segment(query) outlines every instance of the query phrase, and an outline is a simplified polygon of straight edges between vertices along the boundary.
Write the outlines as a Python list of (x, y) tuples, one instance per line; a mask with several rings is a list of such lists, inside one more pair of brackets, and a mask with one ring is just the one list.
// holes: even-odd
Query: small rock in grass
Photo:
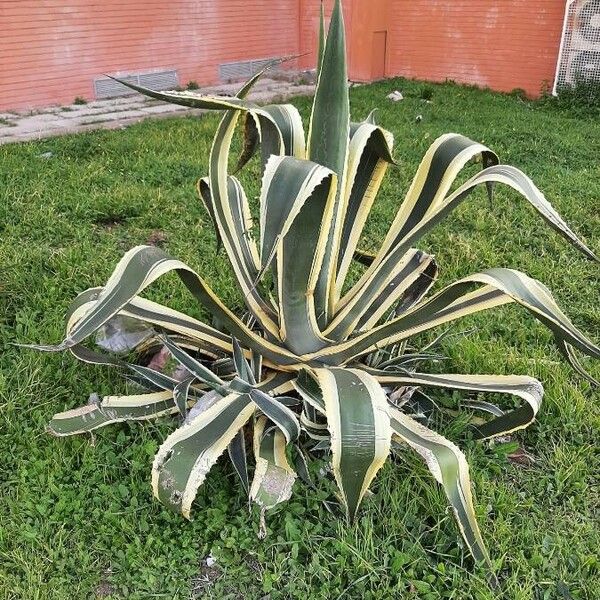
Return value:
[(391, 93), (386, 97), (390, 100), (396, 102), (403, 100), (404, 98), (401, 92), (397, 90), (395, 90), (395, 91)]

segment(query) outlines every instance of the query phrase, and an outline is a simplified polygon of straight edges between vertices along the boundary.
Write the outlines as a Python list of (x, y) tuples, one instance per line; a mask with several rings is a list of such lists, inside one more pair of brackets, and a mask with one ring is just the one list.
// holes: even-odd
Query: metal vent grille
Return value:
[(553, 95), (559, 93), (561, 88), (575, 85), (581, 82), (600, 82), (600, 0), (567, 0), (560, 50), (553, 90)]
[(219, 74), (221, 81), (226, 82), (249, 78), (275, 60), (278, 60), (275, 58), (268, 58), (264, 59), (256, 59), (244, 61), (225, 63), (219, 65)]
[[(123, 76), (118, 77), (125, 81), (153, 89), (157, 90), (174, 89), (178, 84), (177, 70), (166, 70), (147, 73), (140, 73)], [(95, 98), (100, 99), (112, 98), (134, 94), (135, 92), (123, 85), (113, 80), (106, 77), (102, 77), (94, 79)]]

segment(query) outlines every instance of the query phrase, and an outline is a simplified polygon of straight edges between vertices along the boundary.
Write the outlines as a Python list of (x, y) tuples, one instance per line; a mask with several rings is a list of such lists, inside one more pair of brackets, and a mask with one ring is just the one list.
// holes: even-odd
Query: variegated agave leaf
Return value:
[[(226, 449), (247, 495), (265, 510), (289, 499), (296, 476), (293, 465), (298, 463), (302, 479), (309, 479), (303, 451), (295, 453), (303, 460), (290, 462), (291, 450), (327, 451), (347, 514), (352, 519), (395, 442), (402, 442), (419, 454), (446, 493), (466, 543), (475, 560), (491, 565), (476, 519), (466, 459), (455, 443), (434, 431), (426, 418), (437, 406), (427, 394), (441, 388), (513, 396), (523, 404), (506, 410), (479, 398), (465, 404), (488, 418), (476, 421), (475, 436), (483, 440), (527, 428), (541, 408), (542, 383), (525, 376), (425, 374), (427, 365), (444, 357), (432, 346), (420, 349), (407, 346), (412, 336), (476, 313), (513, 302), (522, 306), (551, 331), (559, 349), (577, 371), (587, 376), (575, 352), (600, 359), (600, 349), (571, 323), (544, 285), (512, 269), (494, 268), (464, 278), (430, 295), (439, 268), (433, 256), (415, 247), (419, 240), (482, 184), (490, 195), (496, 183), (512, 187), (537, 211), (541, 218), (588, 258), (598, 259), (572, 231), (527, 176), (514, 167), (501, 164), (494, 151), (457, 133), (440, 136), (429, 148), (379, 250), (373, 255), (360, 250), (361, 234), (387, 169), (394, 164), (392, 134), (376, 124), (374, 114), (357, 123), (350, 122), (342, 5), (336, 0), (327, 36), (322, 25), (316, 93), (306, 135), (299, 113), (292, 105), (258, 106), (245, 98), (261, 73), (252, 78), (233, 99), (187, 92), (157, 92), (122, 82), (149, 96), (186, 106), (223, 111), (210, 154), (208, 176), (199, 181), (199, 194), (232, 267), (233, 275), (244, 299), (249, 318), (235, 315), (192, 267), (154, 247), (139, 246), (127, 252), (104, 287), (83, 291), (69, 308), (65, 339), (55, 346), (34, 346), (44, 351), (70, 350), (79, 360), (116, 367), (145, 389), (130, 396), (111, 397), (55, 416), (49, 428), (56, 436), (87, 432), (111, 423), (180, 414), (184, 422), (161, 444), (152, 469), (153, 492), (165, 505), (189, 518), (196, 492), (214, 463)], [(117, 317), (135, 320), (155, 333), (137, 349), (163, 344), (187, 373), (183, 381), (87, 345), (97, 331)], [(227, 170), (232, 138), (242, 116), (247, 138), (238, 171), (260, 147), (262, 170), (258, 234), (241, 181)], [(193, 296), (223, 326), (222, 330), (141, 296), (154, 281), (173, 271)], [(350, 288), (347, 281), (353, 259), (365, 266), (361, 275)], [(464, 167), (475, 160), (483, 169), (461, 183)], [(256, 468), (249, 476), (247, 449), (252, 444)], [(276, 284), (272, 292), (261, 285), (267, 273)]]

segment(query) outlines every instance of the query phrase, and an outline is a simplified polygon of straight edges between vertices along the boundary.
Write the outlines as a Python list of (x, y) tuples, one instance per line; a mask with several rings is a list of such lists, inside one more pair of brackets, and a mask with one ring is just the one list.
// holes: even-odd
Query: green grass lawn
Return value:
[[(90, 393), (123, 393), (126, 384), (112, 370), (78, 364), (68, 353), (48, 355), (13, 347), (12, 342), (59, 342), (63, 332), (62, 318), (70, 300), (82, 289), (103, 284), (124, 252), (135, 245), (162, 238), (166, 249), (201, 272), (231, 307), (241, 306), (224, 254), (216, 256), (212, 228), (195, 194), (195, 180), (207, 173), (208, 150), (218, 119), (209, 116), (144, 122), (122, 131), (102, 131), (0, 148), (0, 596), (13, 599), (162, 598), (319, 598), (595, 599), (600, 589), (599, 393), (562, 363), (548, 332), (523, 311), (513, 306), (467, 319), (456, 331), (473, 330), (446, 343), (447, 368), (459, 373), (528, 373), (542, 380), (547, 392), (537, 422), (516, 438), (536, 459), (525, 466), (506, 457), (512, 446), (470, 443), (458, 427), (443, 430), (464, 447), (471, 465), (478, 517), (503, 583), (500, 593), (492, 594), (464, 548), (442, 493), (421, 463), (408, 451), (382, 469), (354, 527), (324, 510), (322, 500), (332, 497), (332, 484), (319, 478), (319, 494), (297, 484), (291, 501), (268, 516), (269, 537), (258, 540), (258, 511), (249, 509), (231, 468), (224, 462), (215, 467), (198, 495), (193, 523), (168, 512), (151, 496), (150, 473), (153, 454), (174, 425), (171, 420), (107, 427), (93, 437), (54, 439), (44, 433), (52, 414), (85, 403)], [(351, 99), (355, 120), (380, 105), (379, 122), (395, 133), (399, 164), (387, 177), (362, 247), (373, 249), (380, 241), (428, 145), (440, 134), (453, 130), (483, 142), (498, 152), (502, 160), (525, 170), (590, 247), (600, 250), (600, 122), (529, 103), (518, 98), (450, 85), (428, 86), (412, 82), (392, 81), (353, 89)], [(598, 341), (600, 337), (598, 266), (585, 260), (553, 233), (515, 193), (501, 188), (492, 207), (479, 191), (424, 240), (423, 249), (435, 253), (442, 272), (440, 285), (481, 269), (496, 266), (515, 267), (546, 283), (576, 324)], [(152, 298), (199, 316), (201, 311), (176, 279), (166, 279), (153, 287)], [(259, 184), (256, 164), (244, 178), (254, 196)], [(407, 99), (393, 104), (384, 96), (400, 88)], [(310, 102), (300, 98), (294, 102), (306, 116)], [(427, 87), (433, 91), (431, 104), (420, 100)], [(209, 569), (203, 561), (211, 553), (218, 562)], [(599, 364), (589, 364), (591, 373), (600, 377)]]

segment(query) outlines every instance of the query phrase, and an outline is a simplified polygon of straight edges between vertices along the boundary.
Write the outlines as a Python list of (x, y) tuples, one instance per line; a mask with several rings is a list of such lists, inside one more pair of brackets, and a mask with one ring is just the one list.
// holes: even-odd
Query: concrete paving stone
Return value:
[(264, 91), (266, 92), (257, 92), (250, 95), (248, 99), (251, 101), (261, 105), (270, 103), (274, 100), (275, 96), (272, 92)]
[(184, 106), (178, 105), (165, 104), (157, 105), (146, 107), (143, 112), (149, 115), (161, 114), (179, 112), (192, 110), (189, 108)]
[[(54, 113), (39, 113), (22, 120), (27, 122), (36, 123), (49, 123), (54, 122), (58, 120), (62, 120), (61, 116)], [(21, 123), (21, 120), (17, 121)]]
[(9, 135), (11, 137), (17, 137), (23, 135), (31, 135), (34, 137), (41, 135), (46, 131), (50, 131), (61, 128), (61, 122), (59, 121), (50, 122), (46, 121), (43, 122), (39, 121), (29, 121), (25, 123), (19, 123), (17, 127), (13, 128)]
[(123, 119), (141, 118), (147, 114), (147, 110), (126, 110), (128, 111), (123, 111), (100, 113), (93, 115), (89, 115), (81, 119), (81, 124), (86, 125), (97, 123), (98, 124), (109, 121), (117, 121)]
[(313, 95), (315, 91), (315, 86), (307, 84), (305, 85), (300, 85), (290, 89), (289, 91), (290, 95), (304, 96), (307, 95)]
[(125, 106), (131, 104), (138, 104), (144, 101), (145, 97), (139, 94), (135, 93), (131, 95), (115, 98), (89, 101), (86, 105), (71, 105), (71, 107), (77, 110), (85, 109), (87, 107), (91, 108), (102, 107), (108, 107)]
[(106, 107), (102, 110), (98, 110), (92, 111), (86, 113), (82, 113), (78, 118), (84, 118), (101, 116), (107, 114), (112, 114), (116, 117), (119, 113), (123, 113), (125, 115), (130, 112), (146, 110), (151, 107), (141, 104), (135, 104), (137, 105), (116, 106)]

